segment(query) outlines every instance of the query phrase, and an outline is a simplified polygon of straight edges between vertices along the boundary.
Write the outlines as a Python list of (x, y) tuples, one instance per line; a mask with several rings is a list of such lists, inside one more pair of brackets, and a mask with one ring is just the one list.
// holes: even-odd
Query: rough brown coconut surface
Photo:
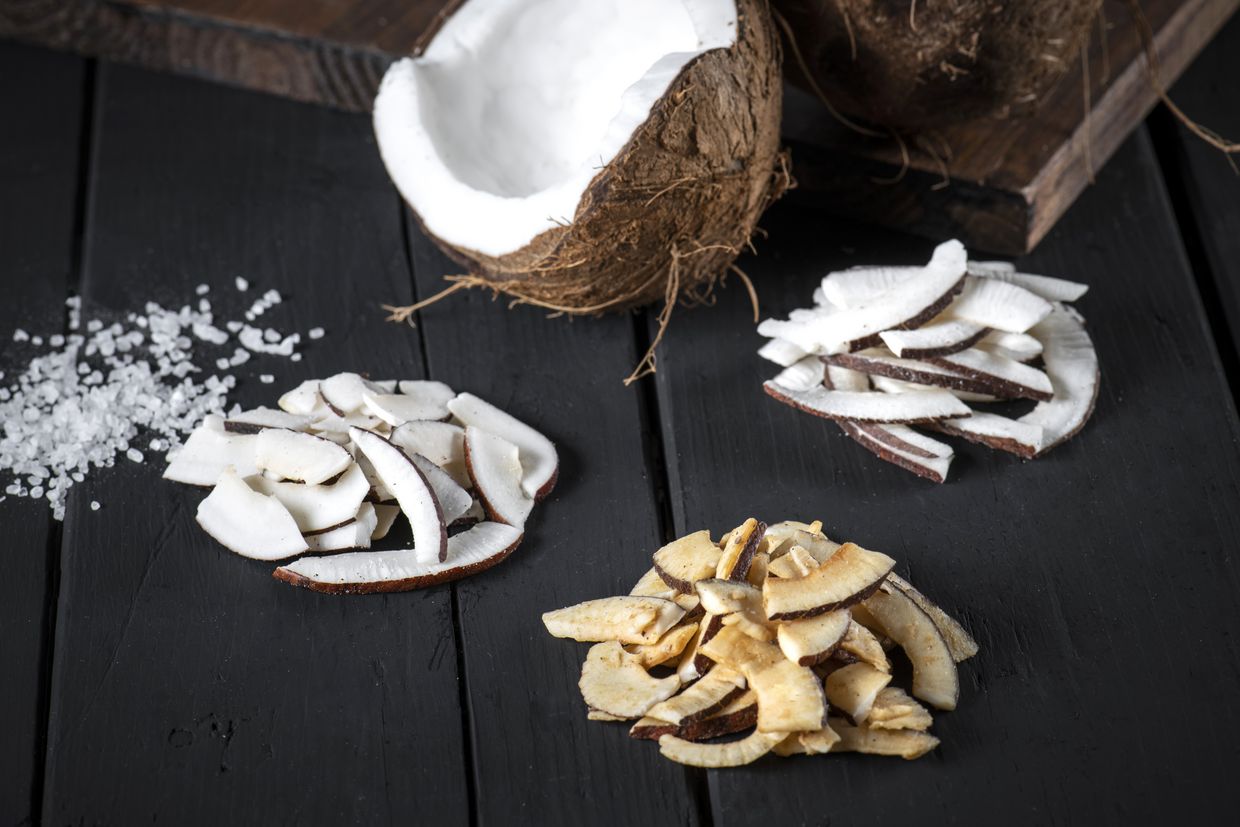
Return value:
[(761, 213), (790, 184), (786, 163), (780, 152), (779, 126), (782, 100), (779, 49), (766, 0), (738, 0), (739, 34), (734, 47), (709, 51), (688, 64), (615, 160), (595, 177), (569, 225), (544, 232), (519, 251), (495, 258), (438, 242), (448, 255), (468, 270), (467, 285), (489, 287), (521, 300), (569, 312), (592, 313), (626, 309), (681, 295), (699, 296), (709, 288), (748, 243)]
[[(803, 0), (774, 0), (776, 11), (784, 16), (795, 36), (799, 55), (832, 105), (845, 113), (881, 125), (914, 131), (983, 116), (1005, 117), (1028, 113), (1073, 64), (1089, 34), (1103, 0)], [(805, 86), (805, 78), (794, 59), (786, 62), (793, 81)]]

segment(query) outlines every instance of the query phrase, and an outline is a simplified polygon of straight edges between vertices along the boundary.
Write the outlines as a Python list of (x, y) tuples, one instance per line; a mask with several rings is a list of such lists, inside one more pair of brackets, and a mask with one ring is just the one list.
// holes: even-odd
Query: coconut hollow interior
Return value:
[(617, 156), (685, 66), (705, 51), (733, 46), (738, 33), (736, 0), (468, 0), (442, 26), (421, 56), (400, 61), (387, 72), (375, 103), (374, 119), (379, 148), (397, 188), (434, 236), (453, 246), (496, 257), (518, 251), (543, 232), (571, 222), (590, 181)]

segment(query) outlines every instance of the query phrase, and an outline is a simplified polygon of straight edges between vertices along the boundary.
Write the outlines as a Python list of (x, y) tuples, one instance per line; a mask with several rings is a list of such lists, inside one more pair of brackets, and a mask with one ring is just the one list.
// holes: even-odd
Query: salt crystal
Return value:
[(101, 505), (98, 501), (92, 500), (90, 504), (90, 509), (93, 511), (100, 511)]
[(235, 278), (235, 285), (237, 290), (242, 291), (247, 291), (249, 288), (249, 282), (244, 278), (239, 276)]
[(12, 338), (13, 342), (21, 342), (28, 341), (30, 337), (28, 333), (24, 330), (19, 328), (14, 331)]
[(31, 340), (31, 344), (35, 346), (42, 346), (43, 340), (41, 336), (34, 336)]
[(294, 353), (289, 356), (291, 361), (296, 362), (300, 362), (302, 358), (302, 353)]
[(142, 463), (144, 459), (144, 455), (138, 450), (134, 448), (127, 449), (126, 455), (129, 460), (135, 463)]
[[(60, 334), (55, 334), (50, 337), (49, 342), (50, 346), (55, 347), (60, 347), (64, 345), (65, 341), (65, 337)], [(1, 379), (4, 373), (0, 373), (0, 377)]]
[(204, 283), (205, 284), (199, 284), (196, 288), (196, 294), (200, 296), (204, 296), (208, 293), (210, 289), (208, 285)]
[(271, 343), (275, 343), (280, 341), (282, 337), (279, 332), (268, 327), (263, 334), (264, 341)]
[(274, 383), (274, 376), (270, 374), (261, 374), (259, 377), (260, 382), (264, 384), (270, 384)]
[(323, 338), (325, 334), (324, 328), (320, 327), (315, 327), (308, 330), (308, 335), (311, 340), (317, 340)]

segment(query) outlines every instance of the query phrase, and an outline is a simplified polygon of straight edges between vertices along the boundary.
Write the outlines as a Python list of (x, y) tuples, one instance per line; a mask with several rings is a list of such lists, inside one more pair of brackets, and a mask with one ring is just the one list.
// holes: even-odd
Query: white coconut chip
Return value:
[(307, 535), (304, 537), (310, 552), (317, 553), (350, 549), (365, 549), (370, 547), (373, 534), (376, 528), (378, 520), (374, 504), (362, 503), (353, 519), (344, 524), (322, 532)]
[(231, 468), (244, 477), (258, 473), (259, 469), (256, 462), (256, 435), (229, 434), (224, 430), (222, 416), (208, 415), (198, 427), (192, 432), (184, 445), (170, 453), (170, 462), (163, 474), (164, 479), (193, 485), (206, 486), (213, 485), (225, 469)]
[(1031, 458), (1036, 455), (1043, 441), (1043, 428), (1034, 423), (1017, 420), (991, 413), (974, 411), (973, 416), (955, 420), (945, 420), (936, 424), (936, 428), (948, 435), (958, 436), (994, 449), (1001, 450), (1026, 458)]
[[(841, 422), (842, 429), (859, 444), (881, 459), (937, 483), (941, 483), (946, 480), (954, 454), (950, 446), (938, 442), (907, 428), (899, 432), (889, 430), (904, 426), (851, 422)], [(959, 420), (946, 420), (942, 422), (954, 422)]]
[(809, 354), (791, 342), (776, 338), (768, 342), (759, 349), (758, 355), (783, 367), (789, 367), (804, 358)]
[[(441, 418), (445, 418), (449, 415), (446, 406), (456, 396), (456, 392), (445, 383), (434, 380), (400, 380), (396, 386), (400, 394), (418, 397), (428, 403), (433, 402), (438, 403), (444, 410)], [(392, 389), (385, 392), (391, 393)]]
[(952, 318), (966, 320), (985, 327), (1016, 333), (1024, 333), (1051, 313), (1051, 304), (1039, 296), (1019, 286), (992, 278), (971, 276), (966, 279), (964, 288), (946, 313)]
[(519, 457), (519, 449), (509, 441), (471, 425), (465, 430), (465, 446), (467, 467), (480, 501), (491, 520), (520, 527), (524, 524), (534, 504), (534, 500), (522, 488), (523, 471)]
[(978, 348), (1024, 363), (1029, 362), (1041, 356), (1043, 349), (1041, 342), (1027, 333), (1012, 333), (1004, 331), (991, 331), (977, 344)]
[(473, 497), (448, 474), (431, 460), (413, 452), (407, 455), (423, 474), (433, 490), (441, 506), (445, 523), (449, 525), (464, 517), (470, 510), (474, 503)]
[(829, 273), (823, 279), (819, 289), (825, 302), (839, 308), (850, 308), (859, 306), (908, 283), (922, 273), (924, 268), (917, 266), (860, 266)]
[(796, 391), (805, 391), (822, 385), (825, 377), (826, 365), (816, 356), (807, 356), (793, 365), (786, 368), (774, 377), (771, 381), (785, 388)]
[(448, 404), (449, 411), (462, 423), (474, 426), (499, 437), (517, 446), (523, 472), (522, 487), (527, 495), (536, 499), (542, 499), (554, 486), (558, 471), (558, 457), (554, 444), (542, 434), (509, 414), (469, 393), (461, 393)]
[(844, 391), (862, 392), (871, 390), (871, 377), (864, 373), (835, 365), (827, 365), (822, 384), (829, 389)]
[(1056, 302), (1074, 302), (1083, 297), (1088, 290), (1088, 285), (1059, 278), (1016, 272), (1014, 265), (1003, 262), (992, 262), (970, 261), (968, 267), (970, 275), (987, 277), (1017, 285), (1049, 301)]
[(459, 425), (431, 420), (407, 422), (394, 429), (389, 438), (408, 453), (422, 455), (448, 473), (458, 485), (467, 488), (473, 486), (464, 463), (464, 429)]
[(319, 393), (319, 380), (306, 380), (293, 389), (283, 394), (279, 399), (277, 404), (280, 409), (292, 414), (300, 415), (319, 416), (329, 412)]
[(332, 485), (311, 485), (273, 480), (261, 475), (248, 476), (245, 480), (254, 491), (277, 498), (291, 514), (302, 532), (312, 532), (339, 525), (354, 518), (363, 500), (370, 491), (370, 485), (360, 466), (354, 462)]
[(1017, 396), (1021, 398), (1049, 399), (1054, 390), (1048, 376), (1041, 370), (1003, 356), (974, 348), (949, 355), (934, 358), (932, 362), (984, 382), (994, 381), (1001, 386), (996, 392), (999, 396)]
[(353, 461), (352, 455), (340, 445), (312, 434), (277, 428), (264, 428), (255, 437), (255, 463), (259, 469), (276, 475), (280, 478), (313, 485), (321, 483), (344, 472)]
[(971, 412), (967, 405), (945, 390), (916, 391), (903, 394), (886, 394), (875, 392), (840, 391), (817, 388), (806, 391), (795, 391), (783, 388), (769, 381), (763, 386), (769, 395), (803, 411), (834, 420), (864, 422), (901, 423), (905, 424), (932, 422), (940, 419), (969, 416)]
[[(911, 391), (935, 390), (935, 386), (915, 383), (879, 375), (869, 377), (873, 384), (875, 389), (887, 393), (903, 393)], [(952, 389), (952, 393), (963, 402), (985, 403), (998, 401), (998, 397), (991, 394), (985, 394)]]
[(420, 561), (427, 564), (444, 562), (447, 551), (447, 527), (442, 508), (429, 481), (416, 464), (398, 447), (379, 434), (355, 428), (350, 431), (350, 438), (369, 461), (386, 488), (395, 498), (411, 526), (416, 554)]
[(197, 510), (197, 523), (211, 536), (231, 551), (243, 556), (261, 560), (275, 560), (287, 558), (304, 552), (308, 547), (293, 517), (279, 501), (272, 497), (253, 491), (233, 469), (226, 469), (219, 477), (213, 490), (200, 504)]
[(897, 357), (915, 359), (952, 354), (973, 346), (987, 333), (987, 328), (966, 321), (956, 320), (945, 320), (923, 326), (915, 330), (894, 330), (881, 332), (880, 337), (889, 350)]
[(312, 421), (312, 416), (291, 414), (281, 410), (275, 410), (264, 407), (255, 409), (231, 414), (223, 422), (224, 430), (236, 433), (255, 433), (264, 428), (280, 428), (294, 430), (305, 430)]
[(1083, 426), (1093, 412), (1100, 382), (1097, 354), (1080, 316), (1068, 307), (1056, 305), (1052, 313), (1030, 332), (1044, 344), (1043, 361), (1054, 390), (1054, 398), (1048, 402), (1040, 402), (1031, 412), (1020, 418), (1019, 422), (1041, 427), (1044, 433), (1037, 455), (1043, 454), (1075, 435)]
[(395, 428), (409, 421), (422, 420), (439, 420), (450, 416), (446, 406), (442, 400), (415, 395), (399, 394), (383, 394), (364, 392), (362, 396), (365, 412)]
[(322, 399), (333, 412), (341, 417), (360, 412), (364, 406), (363, 396), (367, 391), (382, 393), (382, 391), (359, 375), (351, 372), (341, 372), (319, 382), (319, 393)]

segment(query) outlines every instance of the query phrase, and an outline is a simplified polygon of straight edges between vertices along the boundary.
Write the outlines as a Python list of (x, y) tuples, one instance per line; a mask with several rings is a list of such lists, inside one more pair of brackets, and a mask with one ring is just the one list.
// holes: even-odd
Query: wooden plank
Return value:
[[(44, 337), (64, 330), (63, 304), (72, 274), (81, 123), (86, 68), (80, 59), (13, 45), (0, 46), (0, 98), (6, 107), (0, 130), (0, 278), (4, 285), (0, 311), (0, 387), (8, 387), (37, 349), (10, 340), (16, 327)], [(0, 650), (3, 654), (5, 677), (0, 683), (0, 796), (0, 824), (27, 824), (35, 821), (46, 717), (46, 663), (51, 644), (57, 550), (47, 503), (2, 494), (12, 479), (0, 472), (0, 525), (5, 526), (6, 575), (0, 580)]]
[[(661, 545), (651, 468), (643, 450), (643, 431), (656, 425), (644, 422), (640, 396), (621, 382), (638, 359), (631, 316), (592, 320), (546, 319), (546, 312), (528, 308), (513, 309), (474, 290), (422, 311), (420, 326), (432, 377), (492, 401), (541, 430), (557, 443), (562, 467), (554, 493), (534, 511), (522, 547), (498, 568), (456, 584), (468, 695), (479, 824), (696, 824), (699, 818), (682, 770), (663, 761), (651, 744), (631, 741), (627, 724), (588, 722), (577, 682), (588, 646), (549, 637), (539, 619), (542, 612), (595, 598), (625, 593), (650, 566), (650, 555)], [(441, 277), (458, 271), (411, 225), (418, 293), (425, 296), (443, 288)]]
[[(678, 531), (729, 528), (752, 514), (769, 520), (822, 518), (834, 534), (892, 554), (911, 581), (961, 617), (982, 643), (980, 656), (964, 665), (961, 708), (935, 717), (942, 748), (916, 763), (868, 756), (767, 759), (751, 768), (711, 774), (715, 825), (819, 823), (847, 824), (1213, 822), (1231, 809), (1229, 789), (1240, 717), (1232, 702), (1240, 685), (1240, 644), (1228, 630), (1240, 609), (1240, 579), (1234, 550), (1240, 540), (1238, 428), (1149, 144), (1143, 131), (1127, 143), (1024, 267), (1091, 283), (1091, 291), (1080, 304), (1099, 352), (1104, 377), (1095, 417), (1077, 438), (1032, 464), (961, 443), (949, 483), (938, 487), (875, 459), (829, 424), (772, 401), (758, 386), (777, 369), (753, 355), (762, 340), (751, 330), (745, 292), (730, 289), (715, 308), (684, 313), (673, 325), (660, 360), (658, 384)], [(824, 271), (863, 262), (924, 262), (931, 245), (785, 206), (769, 217), (765, 254), (744, 262), (772, 316), (805, 304)], [(1162, 709), (1208, 710), (1203, 737), (1178, 737)]]
[[(225, 552), (197, 527), (193, 514), (204, 493), (160, 480), (162, 462), (123, 464), (75, 492), (66, 522), (44, 814), (47, 823), (173, 824), (426, 822), (464, 825), (468, 816), (450, 596), (446, 588), (388, 596), (342, 598), (291, 588), (270, 579), (271, 567)], [(374, 150), (367, 119), (179, 79), (105, 65), (101, 69), (101, 118), (91, 196), (83, 295), (99, 313), (120, 313), (153, 298), (165, 303), (193, 302), (195, 285), (209, 283), (217, 312), (240, 313), (260, 288), (277, 288), (287, 299), (263, 318), (283, 330), (326, 326), (329, 338), (307, 344), (303, 362), (256, 356), (236, 372), (244, 378), (234, 397), (243, 405), (271, 404), (275, 389), (346, 368), (379, 376), (417, 376), (422, 359), (415, 339), (379, 322), (378, 299), (410, 296), (399, 209)], [(246, 295), (230, 286), (239, 274), (254, 285)], [(263, 386), (255, 377), (270, 371), (279, 384)], [(91, 498), (104, 503), (101, 512), (88, 510)]]
[[(833, 120), (817, 100), (798, 92), (787, 96), (784, 132), (791, 145), (801, 194), (839, 215), (863, 219), (933, 237), (957, 235), (974, 247), (1017, 256), (1036, 246), (1111, 155), (1157, 102), (1137, 28), (1123, 0), (1107, 0), (1105, 50), (1099, 37), (1094, 37), (1089, 50), (1090, 108), (1086, 118), (1080, 62), (1046, 97), (1045, 101), (1031, 118), (1006, 120), (980, 119), (944, 128), (934, 136), (936, 145), (951, 148), (937, 158), (913, 148), (907, 172), (897, 183), (875, 186), (875, 179), (892, 179), (903, 167), (903, 157), (895, 141), (860, 136)], [(1145, 0), (1141, 4), (1154, 30), (1163, 77), (1169, 85), (1240, 5), (1236, 0)], [(944, 187), (943, 154), (949, 155)]]
[[(1172, 184), (1181, 186), (1190, 213), (1184, 217), (1193, 225), (1185, 233), (1194, 233), (1209, 272), (1198, 274), (1211, 277), (1219, 299), (1219, 306), (1227, 321), (1234, 352), (1240, 355), (1240, 237), (1235, 230), (1240, 224), (1240, 180), (1225, 155), (1190, 133), (1187, 128), (1177, 125), (1178, 151), (1174, 153), (1177, 164), (1168, 174)], [(1231, 21), (1171, 91), (1173, 100), (1192, 117), (1233, 141), (1240, 140), (1240, 108), (1236, 107), (1235, 78), (1240, 77), (1240, 17)]]

